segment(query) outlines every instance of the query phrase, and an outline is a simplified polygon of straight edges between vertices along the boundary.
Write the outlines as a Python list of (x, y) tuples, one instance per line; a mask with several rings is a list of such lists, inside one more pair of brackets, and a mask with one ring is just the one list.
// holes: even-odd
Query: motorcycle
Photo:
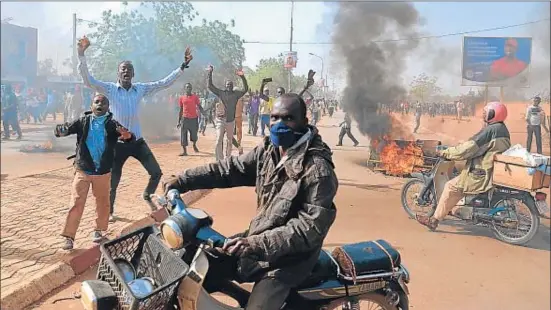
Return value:
[[(475, 195), (466, 195), (457, 207), (454, 216), (471, 224), (490, 227), (496, 238), (504, 242), (515, 245), (525, 244), (531, 240), (537, 232), (540, 222), (540, 213), (537, 205), (546, 203), (547, 194), (538, 191), (534, 197), (528, 192), (496, 185), (493, 189), (487, 192)], [(431, 171), (411, 173), (412, 178), (403, 186), (401, 194), (401, 202), (404, 209), (412, 219), (418, 214), (423, 214), (430, 217), (434, 214), (446, 182), (455, 177), (458, 173), (455, 169), (455, 162), (438, 158)], [(421, 211), (414, 211), (414, 207), (419, 207)], [(412, 197), (412, 202), (408, 201), (408, 197)]]
[[(282, 309), (288, 310), (297, 309), (327, 310), (332, 309), (354, 310), (359, 309), (405, 310), (409, 308), (409, 291), (407, 285), (410, 280), (410, 274), (401, 262), (400, 254), (383, 240), (348, 245), (354, 250), (350, 256), (356, 271), (352, 275), (330, 251), (323, 249), (320, 253), (318, 261), (308, 279), (291, 291), (287, 300)], [(217, 282), (206, 287), (205, 279), (209, 271), (209, 259), (216, 259), (220, 252), (217, 248), (221, 248), (227, 239), (212, 228), (213, 220), (204, 210), (186, 207), (177, 190), (171, 190), (166, 198), (157, 196), (155, 200), (171, 215), (159, 225), (160, 234), (166, 245), (189, 266), (187, 273), (180, 282), (175, 294), (166, 303), (165, 309), (198, 310), (237, 310), (246, 308), (250, 293), (230, 279)], [(82, 290), (83, 300), (87, 300), (85, 309), (98, 309), (97, 304), (107, 295), (113, 297), (122, 294), (105, 294), (104, 289), (101, 297), (93, 294), (101, 289), (90, 289), (90, 285), (102, 285), (91, 281)], [(220, 293), (229, 296), (239, 306), (231, 306), (221, 302), (215, 297)]]

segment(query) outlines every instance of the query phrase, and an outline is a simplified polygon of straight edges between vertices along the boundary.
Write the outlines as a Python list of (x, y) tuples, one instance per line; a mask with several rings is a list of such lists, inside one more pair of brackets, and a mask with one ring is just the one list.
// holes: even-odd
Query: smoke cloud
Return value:
[(393, 131), (390, 115), (377, 113), (379, 103), (389, 103), (404, 97), (407, 92), (400, 77), (406, 71), (406, 61), (416, 48), (419, 42), (414, 40), (376, 43), (372, 41), (393, 38), (419, 37), (420, 16), (412, 3), (349, 2), (341, 2), (334, 20), (334, 31), (332, 39), (337, 55), (343, 59), (346, 67), (347, 86), (344, 91), (343, 106), (357, 122), (361, 133), (376, 139)]

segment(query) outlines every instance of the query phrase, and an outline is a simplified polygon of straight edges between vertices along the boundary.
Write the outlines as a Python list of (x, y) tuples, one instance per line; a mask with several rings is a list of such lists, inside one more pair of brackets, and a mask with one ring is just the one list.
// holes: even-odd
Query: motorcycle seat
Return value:
[(383, 240), (378, 240), (374, 241), (368, 241), (336, 247), (332, 252), (332, 256), (339, 265), (341, 273), (349, 280), (356, 282), (358, 277), (366, 275), (384, 272), (391, 272), (395, 267), (399, 267), (401, 263), (400, 253), (387, 242)]
[(316, 286), (323, 282), (337, 278), (338, 268), (335, 262), (327, 251), (322, 249), (317, 262), (308, 278), (299, 285), (298, 289), (304, 288), (308, 288)]

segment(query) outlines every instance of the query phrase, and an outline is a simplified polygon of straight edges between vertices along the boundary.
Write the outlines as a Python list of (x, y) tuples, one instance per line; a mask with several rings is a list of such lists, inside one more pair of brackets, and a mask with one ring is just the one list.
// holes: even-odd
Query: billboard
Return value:
[(292, 51), (290, 52), (286, 52), (284, 67), (288, 69), (291, 69), (296, 68), (297, 60), (298, 60), (297, 53), (296, 51)]
[(529, 87), (529, 76), (531, 60), (532, 46), (532, 38), (522, 37), (464, 37), (463, 44), (462, 81), (462, 86), (502, 86)]
[(1, 23), (1, 66), (1, 77), (3, 81), (10, 81), (27, 82), (37, 77), (37, 69), (38, 33), (37, 29), (28, 27), (22, 27), (7, 23)]

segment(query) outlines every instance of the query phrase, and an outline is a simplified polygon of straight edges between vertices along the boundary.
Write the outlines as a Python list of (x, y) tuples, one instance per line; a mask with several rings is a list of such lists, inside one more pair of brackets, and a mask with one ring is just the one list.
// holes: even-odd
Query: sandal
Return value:
[(438, 226), (439, 221), (437, 219), (423, 215), (418, 215), (420, 214), (416, 215), (416, 220), (421, 224), (427, 227), (432, 231), (435, 231)]

